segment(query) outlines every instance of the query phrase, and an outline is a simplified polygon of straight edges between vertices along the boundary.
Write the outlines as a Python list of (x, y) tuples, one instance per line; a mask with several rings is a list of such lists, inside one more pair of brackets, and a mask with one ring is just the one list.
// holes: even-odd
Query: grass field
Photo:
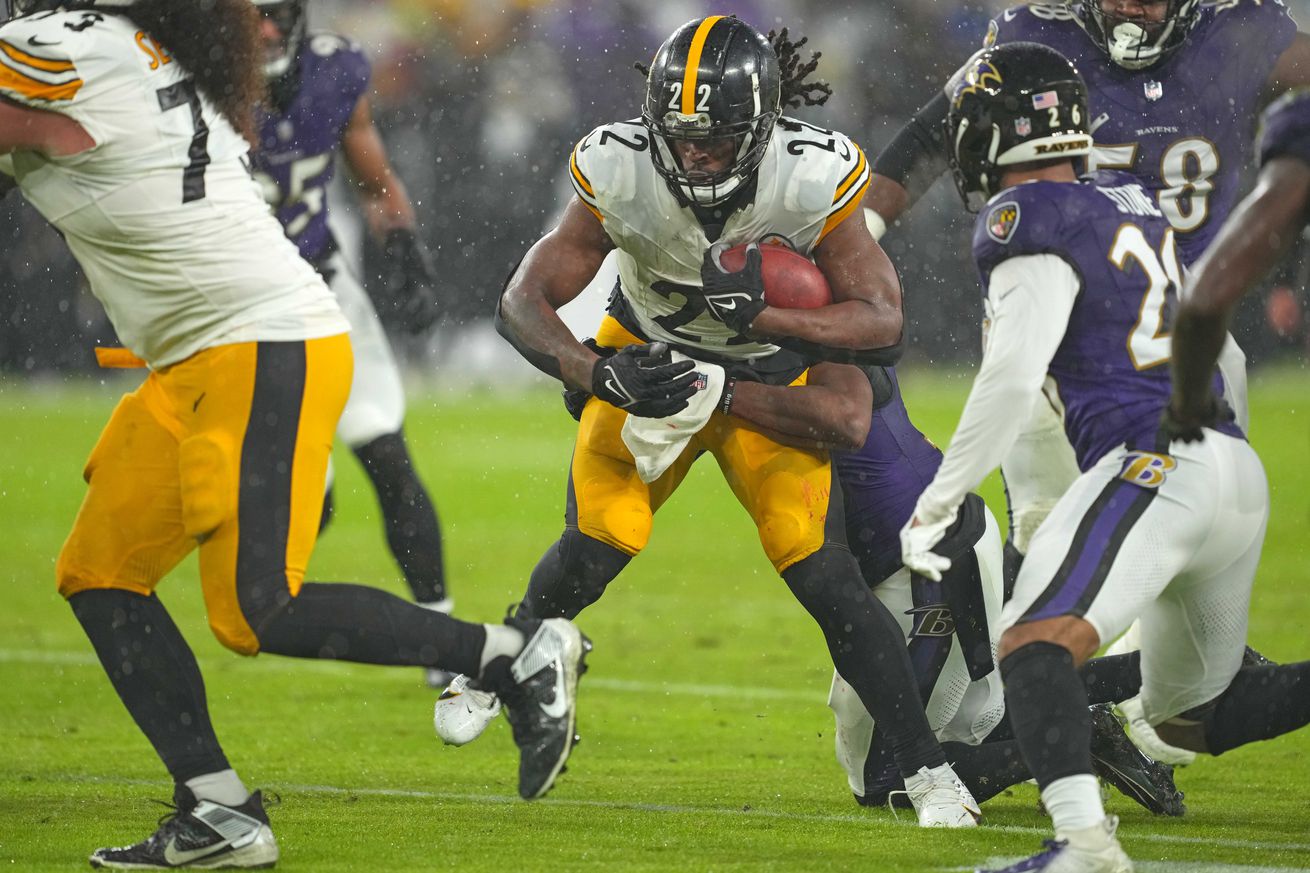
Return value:
[[(987, 803), (985, 827), (969, 832), (923, 831), (886, 810), (863, 810), (852, 802), (832, 754), (831, 720), (824, 704), (830, 670), (821, 637), (762, 558), (752, 529), (710, 463), (703, 463), (657, 521), (654, 543), (579, 622), (597, 643), (582, 688), (580, 748), (549, 798), (529, 805), (515, 798), (516, 752), (502, 720), (478, 744), (445, 748), (431, 735), (431, 700), (418, 671), (232, 656), (207, 633), (193, 559), (159, 587), (205, 670), (213, 716), (230, 758), (248, 783), (282, 795), (272, 816), (286, 871), (405, 870), (961, 870), (983, 861), (1028, 854), (1049, 831), (1030, 785)], [(113, 693), (76, 622), (52, 588), (54, 559), (82, 496), (79, 468), (117, 395), (114, 386), (0, 383), (0, 723), (0, 865), (16, 870), (78, 870), (93, 847), (135, 841), (149, 832), (171, 790), (163, 769)], [(552, 390), (509, 396), (439, 395), (413, 399), (408, 432), (443, 518), (453, 592), (463, 617), (496, 621), (521, 593), (528, 570), (562, 527), (562, 494), (573, 429)], [(1310, 871), (1310, 731), (1198, 763), (1178, 775), (1191, 811), (1182, 820), (1157, 820), (1116, 794), (1108, 807), (1122, 818), (1124, 843), (1143, 871)], [(1273, 515), (1254, 606), (1250, 641), (1276, 660), (1298, 659), (1310, 648), (1310, 606), (1304, 595), (1310, 543), (1310, 373), (1266, 372), (1253, 380), (1254, 440), (1271, 475)], [(311, 577), (402, 588), (385, 548), (371, 495), (352, 460), (340, 454), (337, 519), (313, 558)], [(969, 381), (920, 373), (905, 378), (913, 416), (934, 439), (947, 440)], [(994, 509), (1002, 508), (993, 483), (986, 495)]]

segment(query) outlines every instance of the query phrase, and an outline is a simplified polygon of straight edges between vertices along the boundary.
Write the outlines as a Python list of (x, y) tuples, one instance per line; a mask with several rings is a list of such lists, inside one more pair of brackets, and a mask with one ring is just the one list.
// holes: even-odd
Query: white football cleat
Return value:
[(1184, 766), (1192, 764), (1196, 759), (1197, 753), (1190, 750), (1175, 747), (1164, 742), (1146, 719), (1140, 696), (1120, 702), (1115, 707), (1126, 722), (1126, 731), (1130, 739), (1144, 754), (1158, 762), (1175, 766)]
[(920, 827), (942, 827), (953, 828), (976, 827), (981, 817), (981, 811), (968, 788), (961, 782), (948, 763), (934, 768), (922, 767), (917, 773), (905, 779), (906, 792), (916, 812)]
[(458, 673), (439, 697), (434, 708), (434, 727), (437, 735), (448, 745), (460, 746), (468, 743), (480, 736), (501, 711), (501, 702), (495, 693), (470, 687), (471, 677)]
[(987, 870), (979, 869), (977, 873), (1084, 873), (1134, 873), (1134, 866), (1120, 845), (1115, 834), (1118, 822), (1117, 816), (1109, 816), (1099, 824), (1059, 835), (1058, 839), (1045, 841), (1041, 852), (1007, 867)]

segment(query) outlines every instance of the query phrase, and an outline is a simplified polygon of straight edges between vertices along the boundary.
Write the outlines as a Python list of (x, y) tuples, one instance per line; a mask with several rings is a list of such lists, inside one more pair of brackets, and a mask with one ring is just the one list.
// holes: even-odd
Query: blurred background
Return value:
[[(765, 31), (786, 26), (824, 54), (817, 75), (833, 85), (829, 104), (794, 114), (850, 134), (872, 157), (981, 42), (989, 18), (1007, 4), (953, 0), (664, 0), (309, 0), (311, 29), (332, 30), (359, 41), (373, 61), (373, 109), (395, 164), (417, 207), (422, 233), (438, 267), (448, 314), (437, 331), (418, 339), (392, 332), (414, 381), (468, 383), (532, 377), (530, 371), (490, 328), (490, 315), (504, 279), (531, 243), (550, 226), (571, 195), (564, 168), (572, 145), (597, 124), (638, 115), (644, 82), (632, 63), (649, 59), (665, 36), (684, 21), (709, 13), (735, 13)], [(17, 194), (0, 200), (0, 373), (56, 375), (94, 370), (92, 346), (116, 341), (61, 240)], [(978, 356), (979, 293), (968, 255), (972, 218), (964, 213), (949, 179), (944, 179), (882, 242), (902, 274), (910, 332), (907, 364), (970, 363)], [(1308, 260), (1303, 246), (1269, 283), (1245, 302), (1234, 330), (1254, 365), (1305, 354), (1310, 335), (1304, 322)], [(368, 277), (377, 273), (378, 252), (361, 236), (349, 192), (339, 187), (329, 199), (338, 235)], [(567, 313), (579, 334), (592, 330), (610, 286), (600, 281)], [(1310, 23), (1310, 0), (1288, 0), (1304, 30)]]

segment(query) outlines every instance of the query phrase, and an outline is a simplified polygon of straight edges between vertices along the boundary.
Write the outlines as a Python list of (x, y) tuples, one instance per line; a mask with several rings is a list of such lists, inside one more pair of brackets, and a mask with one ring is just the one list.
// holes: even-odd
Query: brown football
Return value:
[[(760, 246), (762, 257), (762, 272), (766, 303), (771, 306), (790, 309), (811, 309), (832, 304), (831, 290), (824, 275), (813, 262), (785, 245), (766, 243)], [(746, 243), (728, 249), (719, 257), (724, 270), (737, 271), (745, 266)]]

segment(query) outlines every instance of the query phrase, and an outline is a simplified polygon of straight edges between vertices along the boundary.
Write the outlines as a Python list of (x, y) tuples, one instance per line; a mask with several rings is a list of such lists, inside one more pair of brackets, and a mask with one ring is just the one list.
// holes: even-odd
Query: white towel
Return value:
[(635, 458), (637, 469), (642, 482), (650, 484), (667, 470), (683, 451), (693, 435), (703, 428), (718, 405), (725, 381), (725, 373), (722, 366), (696, 361), (674, 350), (672, 354), (673, 361), (692, 360), (702, 383), (698, 390), (690, 399), (687, 407), (677, 414), (657, 419), (628, 415), (622, 429), (622, 439)]

